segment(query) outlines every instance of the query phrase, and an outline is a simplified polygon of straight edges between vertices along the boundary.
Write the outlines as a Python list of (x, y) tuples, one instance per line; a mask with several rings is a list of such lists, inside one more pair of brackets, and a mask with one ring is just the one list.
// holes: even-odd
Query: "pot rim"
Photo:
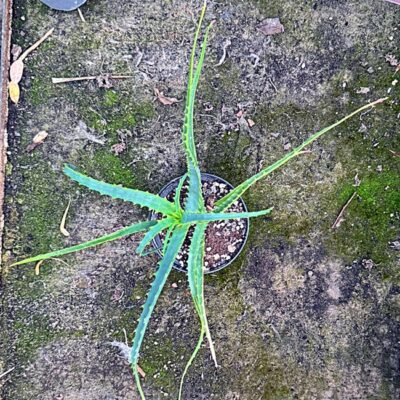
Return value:
[[(242, 242), (239, 248), (234, 257), (219, 267), (212, 270), (206, 271), (205, 274), (212, 274), (217, 272), (229, 266), (236, 260), (243, 250), (247, 242), (250, 226), (250, 218), (243, 218), (246, 222), (245, 234)], [(183, 177), (180, 176), (173, 179), (166, 184), (162, 188), (157, 194), (162, 197), (166, 197), (170, 192), (170, 191), (178, 186), (179, 180)], [(201, 172), (201, 178), (207, 181), (218, 181), (227, 185), (232, 189), (234, 189), (234, 186), (224, 179), (216, 175), (208, 173)], [(161, 248), (161, 240), (159, 234), (152, 240), (152, 244), (158, 256), (162, 258), (163, 256)], [(173, 266), (173, 268), (184, 273), (188, 272), (182, 268), (175, 259)], [(149, 216), (149, 220), (155, 219), (158, 213), (154, 212), (150, 212)], [(248, 211), (246, 204), (241, 196), (239, 199), (244, 207), (244, 212)]]

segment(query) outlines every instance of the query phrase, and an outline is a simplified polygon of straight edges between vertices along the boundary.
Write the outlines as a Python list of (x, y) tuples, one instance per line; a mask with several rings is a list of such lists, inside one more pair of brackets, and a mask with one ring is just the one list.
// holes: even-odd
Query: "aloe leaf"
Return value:
[(169, 243), (171, 236), (176, 225), (172, 225), (168, 230), (165, 237), (162, 250), (162, 254), (165, 255), (166, 249)]
[(136, 253), (141, 255), (143, 252), (145, 248), (154, 238), (157, 235), (164, 230), (170, 227), (175, 223), (175, 219), (171, 218), (164, 218), (166, 219), (159, 220), (156, 225), (152, 226), (148, 232), (146, 234), (140, 243), (136, 250)]
[(85, 242), (71, 247), (66, 248), (52, 252), (31, 257), (15, 263), (12, 266), (25, 264), (38, 261), (61, 256), (88, 248), (100, 245), (107, 242), (115, 240), (121, 238), (125, 236), (144, 231), (150, 228), (156, 224), (156, 221), (146, 221), (140, 223), (129, 226), (115, 232), (103, 236), (90, 241)]
[(193, 129), (193, 112), (190, 111), (190, 106), (192, 106), (193, 108), (194, 98), (192, 102), (192, 94), (193, 96), (192, 87), (194, 76), (193, 72), (194, 70), (194, 63), (197, 43), (206, 9), (206, 1), (204, 1), (197, 27), (193, 42), (190, 59), (189, 68), (187, 94), (186, 98), (185, 113), (183, 132), (183, 142), (186, 153), (188, 159), (191, 158), (197, 165), (197, 158), (194, 140)]
[(208, 325), (205, 308), (204, 295), (204, 266), (205, 244), (205, 234), (207, 226), (207, 223), (200, 223), (196, 225), (191, 242), (191, 245), (189, 250), (188, 265), (188, 277), (191, 293), (198, 312), (201, 323), (204, 327), (210, 347), (211, 354), (216, 366), (218, 367), (215, 352)]
[(278, 168), (285, 164), (290, 160), (300, 154), (304, 148), (316, 140), (324, 134), (333, 129), (364, 110), (375, 106), (384, 102), (388, 98), (382, 98), (363, 106), (331, 125), (315, 133), (299, 146), (279, 160), (270, 166), (262, 170), (245, 181), (230, 192), (225, 196), (216, 202), (215, 210), (212, 212), (219, 213), (224, 211), (228, 208), (238, 199), (242, 196), (244, 192), (250, 188), (254, 184), (261, 179), (265, 177)]
[(103, 195), (107, 195), (113, 198), (117, 198), (126, 201), (148, 208), (169, 216), (174, 216), (175, 212), (174, 204), (159, 196), (146, 192), (138, 190), (126, 188), (96, 180), (78, 172), (66, 164), (63, 170), (65, 174), (73, 180), (90, 189), (98, 192)]
[(142, 344), (145, 332), (147, 328), (150, 317), (167, 279), (177, 255), (186, 237), (190, 225), (181, 225), (176, 227), (171, 237), (169, 244), (163, 257), (159, 264), (159, 267), (156, 273), (146, 301), (136, 329), (130, 356), (130, 360), (132, 368), (138, 388), (140, 394), (143, 400), (145, 398), (142, 390), (139, 376), (137, 370), (137, 365), (139, 356), (139, 352)]
[[(184, 142), (188, 150), (188, 154), (192, 157), (194, 163), (197, 165), (197, 157), (194, 136), (194, 125), (193, 121), (194, 111), (194, 106), (196, 95), (198, 85), (205, 57), (206, 51), (209, 32), (212, 26), (212, 22), (206, 29), (204, 37), (202, 43), (201, 47), (201, 51), (199, 59), (194, 76), (193, 75), (193, 80), (188, 87), (187, 100), (188, 98), (187, 107), (185, 113), (185, 117), (186, 135), (184, 135)], [(199, 22), (199, 28), (202, 23), (202, 16)]]
[(181, 221), (184, 223), (194, 223), (215, 221), (222, 220), (237, 219), (257, 217), (269, 214), (273, 209), (273, 207), (269, 208), (269, 209), (251, 212), (229, 213), (191, 213), (185, 212), (182, 217)]
[(194, 304), (200, 320), (201, 328), (198, 342), (193, 352), (186, 365), (181, 378), (178, 400), (182, 399), (181, 398), (184, 380), (190, 367), (199, 351), (205, 335), (207, 337), (210, 347), (211, 354), (216, 366), (218, 366), (215, 353), (214, 347), (209, 329), (205, 308), (204, 295), (204, 265), (205, 232), (207, 227), (207, 223), (199, 223), (195, 228), (191, 242), (188, 260), (188, 275), (189, 285)]
[(191, 356), (186, 365), (181, 378), (179, 392), (178, 396), (178, 400), (182, 400), (182, 393), (184, 381), (185, 378), (191, 365), (195, 359), (200, 349), (204, 339), (205, 331), (203, 327), (201, 327), (201, 330), (198, 341), (195, 348), (192, 353)]
[(207, 29), (201, 47), (201, 52), (199, 61), (194, 74), (194, 62), (196, 46), (206, 8), (206, 3), (205, 1), (198, 24), (193, 44), (189, 68), (189, 81), (188, 85), (186, 103), (183, 133), (183, 141), (188, 165), (189, 187), (188, 194), (185, 206), (187, 210), (194, 212), (204, 210), (204, 202), (201, 189), (201, 174), (198, 164), (194, 138), (194, 125), (193, 120), (195, 96), (205, 55), (208, 34), (210, 26)]
[(204, 211), (204, 202), (202, 194), (202, 189), (201, 174), (199, 168), (195, 166), (192, 160), (188, 160), (188, 166), (189, 186), (187, 198), (185, 204), (185, 210), (193, 212), (197, 212)]
[(176, 211), (182, 210), (181, 209), (180, 200), (181, 196), (181, 192), (185, 181), (187, 177), (187, 174), (184, 174), (180, 179), (176, 190), (174, 199)]

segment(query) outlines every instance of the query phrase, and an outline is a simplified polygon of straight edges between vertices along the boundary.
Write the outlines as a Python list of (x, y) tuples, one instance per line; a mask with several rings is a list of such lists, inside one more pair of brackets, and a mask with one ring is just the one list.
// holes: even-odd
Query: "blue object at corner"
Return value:
[(57, 10), (66, 11), (71, 11), (76, 9), (84, 4), (87, 0), (41, 0), (43, 3), (52, 8)]

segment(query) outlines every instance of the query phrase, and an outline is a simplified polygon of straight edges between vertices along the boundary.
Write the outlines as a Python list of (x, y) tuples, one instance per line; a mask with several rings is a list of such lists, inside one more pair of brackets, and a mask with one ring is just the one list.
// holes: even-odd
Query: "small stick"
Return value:
[(331, 228), (331, 229), (335, 229), (338, 228), (341, 222), (342, 217), (345, 211), (350, 204), (351, 202), (354, 198), (356, 194), (356, 190), (342, 208), (334, 223)]
[[(89, 76), (81, 77), (61, 78), (52, 78), (52, 83), (56, 84), (72, 82), (76, 81), (93, 80), (94, 80), (104, 75), (100, 75), (98, 76)], [(112, 75), (108, 77), (111, 79), (126, 79), (133, 78), (133, 76), (123, 75)]]
[(273, 82), (271, 78), (268, 78), (269, 81), (277, 94), (278, 90), (276, 86)]
[(389, 150), (393, 155), (393, 157), (400, 157), (400, 152), (392, 151), (394, 150)]
[(7, 375), (15, 369), (15, 367), (13, 367), (11, 368), (5, 372), (1, 374), (0, 375), (0, 379), (1, 379)]
[(77, 10), (80, 18), (83, 23), (86, 23), (86, 21), (80, 8), (77, 9)]
[(66, 216), (67, 217), (71, 202), (71, 200), (69, 200), (68, 204), (64, 212), (60, 225), (60, 231), (64, 236), (69, 237), (70, 235), (70, 234), (65, 227), (66, 220)]
[(22, 61), (33, 51), (44, 41), (53, 33), (54, 29), (55, 28), (52, 28), (41, 38), (26, 50), (18, 59)]
[(223, 47), (223, 53), (221, 58), (217, 64), (215, 64), (216, 67), (221, 66), (224, 62), (226, 58), (227, 54), (227, 49), (231, 44), (231, 43), (230, 39), (227, 39), (224, 44)]
[(40, 260), (35, 266), (35, 275), (37, 275), (37, 277), (40, 273), (40, 268), (42, 264), (44, 261), (45, 260)]

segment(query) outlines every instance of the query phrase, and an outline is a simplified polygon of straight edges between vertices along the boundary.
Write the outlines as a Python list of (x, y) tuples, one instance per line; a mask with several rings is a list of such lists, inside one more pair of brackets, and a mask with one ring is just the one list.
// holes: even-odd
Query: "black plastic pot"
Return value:
[[(223, 263), (217, 267), (205, 272), (207, 273), (214, 273), (223, 269), (230, 265), (239, 255), (243, 249), (247, 240), (248, 236), (249, 228), (249, 219), (244, 218), (245, 224), (245, 231), (242, 242), (232, 257), (227, 261)], [(179, 181), (182, 177), (177, 177), (171, 181), (160, 190), (159, 195), (165, 198), (178, 187)], [(206, 173), (201, 173), (202, 182), (216, 182), (225, 184), (230, 189), (234, 188), (231, 184), (218, 176)], [(163, 256), (162, 251), (162, 240), (158, 234), (154, 239), (152, 243), (156, 251), (160, 258)], [(186, 273), (187, 271), (181, 267), (181, 266), (176, 260), (173, 266), (176, 270)], [(152, 212), (149, 217), (149, 219), (157, 219), (159, 214)], [(239, 200), (243, 208), (247, 213), (247, 208), (245, 203), (241, 197)]]

